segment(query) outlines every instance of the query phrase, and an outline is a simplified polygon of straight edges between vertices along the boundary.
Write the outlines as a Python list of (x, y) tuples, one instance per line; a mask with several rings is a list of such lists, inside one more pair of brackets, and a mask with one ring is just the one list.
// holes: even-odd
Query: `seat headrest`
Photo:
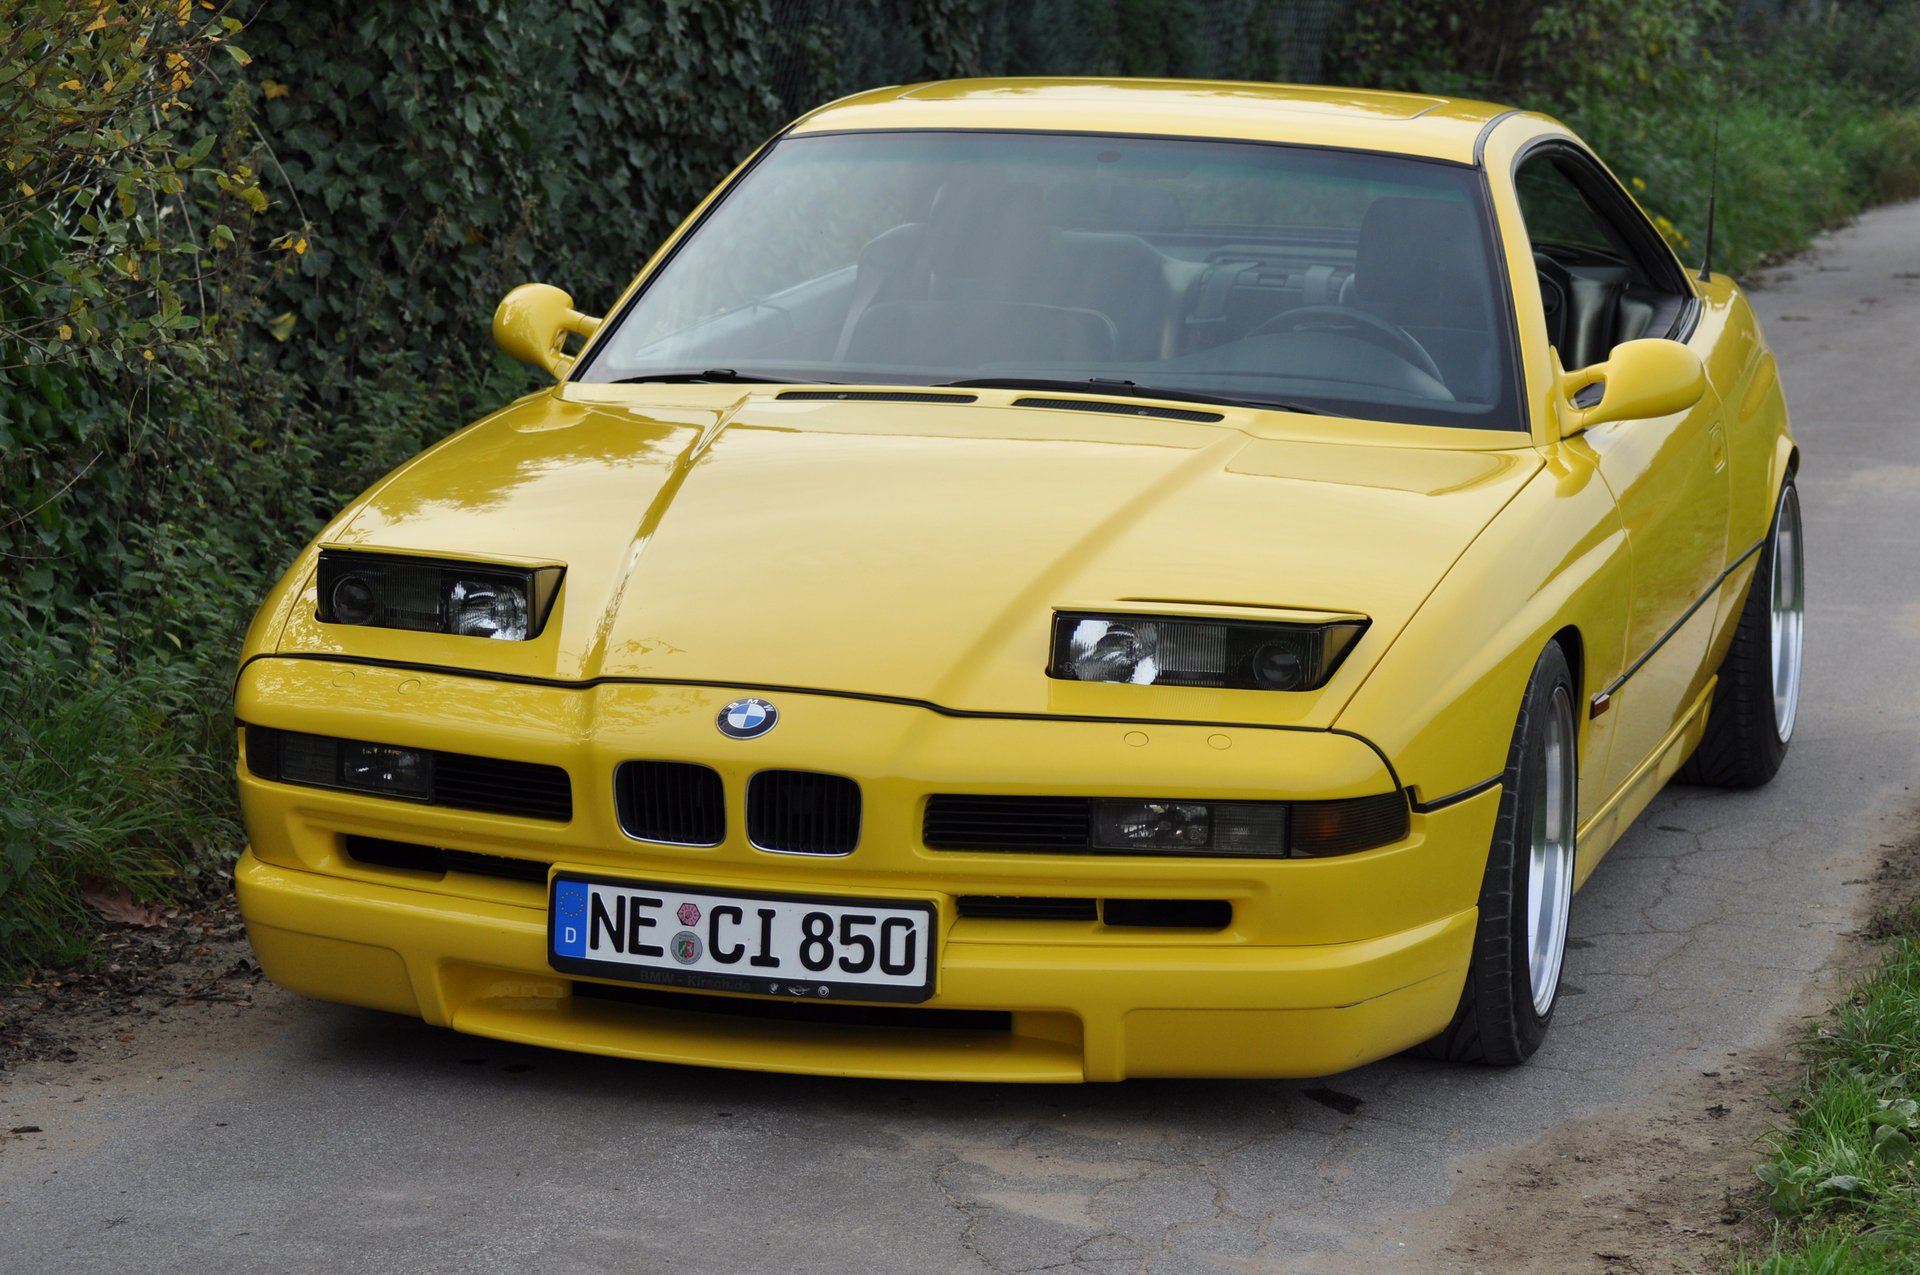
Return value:
[(937, 280), (962, 281), (987, 289), (990, 295), (1019, 295), (1032, 285), (1034, 277), (1058, 266), (1058, 231), (1044, 223), (1039, 189), (1030, 183), (981, 180), (944, 186), (934, 201), (928, 233), (928, 262)]
[(1378, 199), (1366, 210), (1359, 233), (1354, 276), (1355, 298), (1362, 307), (1406, 326), (1488, 327), (1494, 281), (1473, 210), (1465, 203), (1436, 199), (1392, 197)]

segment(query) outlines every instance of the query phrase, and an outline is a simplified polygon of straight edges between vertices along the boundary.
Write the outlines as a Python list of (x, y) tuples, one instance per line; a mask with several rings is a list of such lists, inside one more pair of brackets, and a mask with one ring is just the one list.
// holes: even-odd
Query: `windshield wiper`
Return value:
[(676, 371), (640, 374), (615, 380), (612, 384), (655, 383), (680, 384), (822, 384), (832, 383), (800, 378), (742, 373), (730, 368), (714, 368), (696, 371)]
[(1305, 414), (1330, 415), (1324, 410), (1286, 402), (1258, 400), (1212, 395), (1203, 392), (1141, 385), (1132, 381), (1103, 378), (1088, 378), (1084, 380), (1009, 377), (965, 379), (939, 384), (938, 388), (993, 388), (1017, 390), (1046, 390), (1189, 402), (1222, 406), (1286, 411)]

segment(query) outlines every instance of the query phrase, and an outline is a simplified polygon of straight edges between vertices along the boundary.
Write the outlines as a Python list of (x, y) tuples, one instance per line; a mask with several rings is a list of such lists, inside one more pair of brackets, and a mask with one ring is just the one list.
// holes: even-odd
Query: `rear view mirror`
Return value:
[(569, 332), (590, 338), (599, 327), (602, 319), (575, 311), (571, 295), (559, 288), (531, 282), (512, 289), (498, 305), (492, 321), (492, 332), (497, 345), (512, 358), (544, 370), (559, 380), (572, 364), (572, 357), (563, 352), (565, 336)]
[(1637, 339), (1615, 346), (1607, 360), (1573, 372), (1560, 372), (1561, 437), (1567, 437), (1597, 425), (1616, 421), (1661, 417), (1688, 410), (1700, 400), (1708, 386), (1704, 366), (1698, 355), (1682, 343), (1664, 339)]

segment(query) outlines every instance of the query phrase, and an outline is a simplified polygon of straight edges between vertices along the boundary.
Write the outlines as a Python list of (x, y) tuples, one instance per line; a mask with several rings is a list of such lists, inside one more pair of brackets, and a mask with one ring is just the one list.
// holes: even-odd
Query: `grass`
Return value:
[(1697, 267), (1704, 252), (1708, 193), (1714, 183), (1715, 123), (1718, 153), (1715, 269), (1738, 277), (1804, 249), (1816, 234), (1842, 224), (1867, 207), (1920, 195), (1920, 110), (1886, 108), (1838, 87), (1802, 85), (1792, 92), (1766, 96), (1744, 93), (1696, 111), (1657, 103), (1612, 104), (1583, 114), (1570, 112), (1566, 121), (1590, 141), (1659, 225), (1683, 261)]
[(1804, 1046), (1810, 1072), (1803, 1091), (1791, 1105), (1792, 1123), (1769, 1136), (1769, 1158), (1756, 1168), (1777, 1219), (1770, 1253), (1737, 1258), (1740, 1275), (1840, 1275), (1920, 1272), (1920, 1176), (1914, 1155), (1920, 1140), (1920, 905), (1913, 905), (1898, 919), (1880, 966), (1837, 1007), (1832, 1020)]
[(125, 891), (149, 903), (179, 897), (198, 875), (228, 861), (238, 833), (232, 813), (228, 693), (179, 660), (112, 675), (59, 669), (41, 646), (0, 643), (0, 976), (16, 977), (32, 966), (61, 968), (84, 960), (99, 923), (80, 896), (89, 886)]

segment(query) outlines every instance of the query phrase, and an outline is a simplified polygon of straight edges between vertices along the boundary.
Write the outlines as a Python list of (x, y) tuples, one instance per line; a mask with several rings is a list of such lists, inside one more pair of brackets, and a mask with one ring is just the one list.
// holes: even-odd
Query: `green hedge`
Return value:
[(1439, 90), (1510, 101), (1557, 115), (1588, 139), (1657, 219), (1683, 257), (1699, 260), (1717, 146), (1719, 192), (1715, 267), (1739, 275), (1804, 246), (1813, 236), (1871, 204), (1920, 194), (1920, 6), (1913, 0), (1851, 0), (1846, 5), (1797, 0), (1729, 5), (1717, 0), (1496, 0), (1470, 7), (1455, 0), (1379, 0), (1358, 7), (1328, 52), (1334, 77), (1395, 88)]

